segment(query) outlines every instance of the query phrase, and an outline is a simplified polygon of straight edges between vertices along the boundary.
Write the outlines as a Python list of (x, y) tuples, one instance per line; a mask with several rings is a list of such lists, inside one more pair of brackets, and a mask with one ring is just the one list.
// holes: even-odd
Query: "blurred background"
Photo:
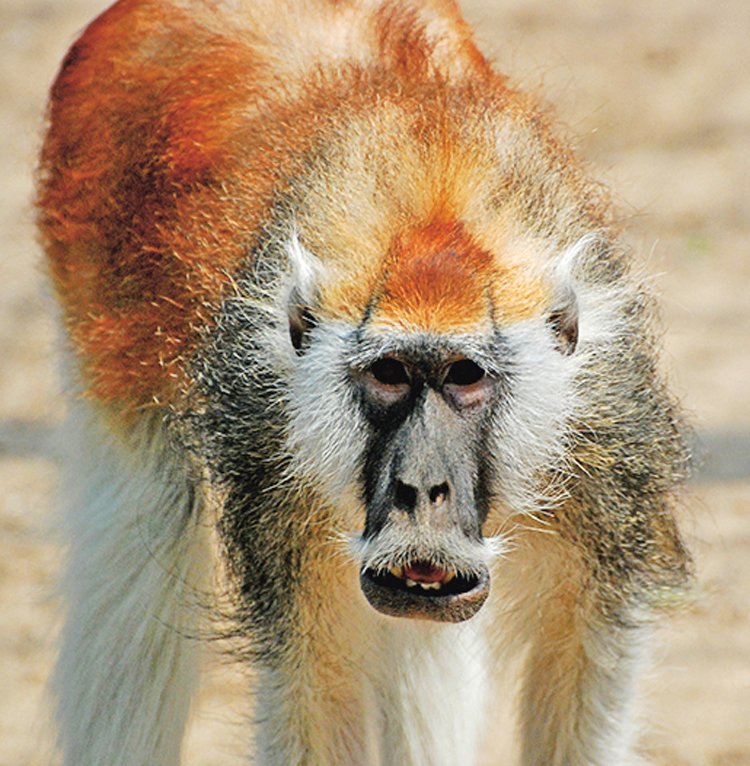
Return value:
[[(665, 365), (675, 388), (697, 423), (700, 465), (685, 502), (683, 526), (697, 562), (698, 580), (693, 602), (659, 631), (653, 671), (644, 683), (642, 709), (648, 729), (643, 746), (659, 766), (750, 766), (750, 189), (750, 2), (743, 0), (464, 0), (462, 5), (485, 51), (523, 87), (543, 93), (598, 176), (615, 190), (634, 245), (661, 295), (665, 328)], [(94, 0), (0, 0), (0, 457), (0, 766), (45, 762), (51, 746), (43, 694), (58, 617), (53, 585), (61, 556), (48, 535), (54, 520), (55, 461), (48, 437), (62, 413), (53, 351), (54, 329), (31, 218), (32, 174), (41, 137), (46, 93), (62, 55), (82, 28), (107, 3)], [(246, 695), (237, 671), (214, 660), (189, 739), (186, 760), (191, 766), (224, 766), (241, 763)], [(504, 762), (512, 747), (512, 733), (498, 727), (495, 744), (488, 750), (486, 763)]]

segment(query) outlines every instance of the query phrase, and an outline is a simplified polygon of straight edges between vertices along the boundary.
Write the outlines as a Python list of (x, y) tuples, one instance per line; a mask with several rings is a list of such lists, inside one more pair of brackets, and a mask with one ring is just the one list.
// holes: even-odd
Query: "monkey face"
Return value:
[[(290, 405), (292, 415), (290, 449), (298, 474), (315, 475), (314, 485), (325, 488), (326, 499), (359, 527), (352, 549), (358, 561), (362, 591), (372, 606), (387, 615), (456, 622), (472, 617), (490, 594), (490, 562), (507, 549), (506, 537), (498, 533), (513, 513), (527, 513), (542, 496), (539, 477), (553, 462), (567, 414), (567, 388), (577, 360), (570, 352), (574, 345), (560, 346), (559, 312), (538, 315), (506, 328), (492, 321), (489, 310), (470, 332), (402, 327), (379, 321), (377, 306), (357, 325), (319, 318), (317, 308), (301, 308), (297, 302), (289, 315), (289, 336), (297, 352)], [(569, 310), (564, 321), (578, 325)]]
[[(493, 359), (498, 357), (495, 338), (450, 338), (422, 332), (406, 333), (354, 331), (339, 339), (344, 357), (337, 366), (323, 361), (321, 355), (333, 345), (325, 342), (326, 328), (320, 326), (300, 364), (314, 373), (339, 368), (338, 385), (318, 379), (316, 417), (297, 418), (296, 425), (305, 429), (303, 452), (308, 454), (308, 466), (315, 464), (326, 471), (326, 460), (316, 462), (309, 445), (316, 444), (320, 454), (331, 453), (335, 441), (343, 458), (328, 466), (328, 493), (337, 504), (353, 503), (364, 509), (355, 547), (360, 564), (362, 589), (370, 604), (385, 614), (450, 621), (466, 620), (481, 607), (488, 595), (490, 548), (483, 538), (483, 525), (489, 512), (493, 467), (489, 422), (504, 393), (506, 378)], [(339, 420), (325, 413), (339, 410)], [(315, 428), (317, 436), (311, 440), (308, 428)]]
[(362, 541), (380, 551), (362, 568), (361, 583), (364, 594), (375, 608), (390, 615), (457, 621), (470, 617), (482, 606), (489, 592), (489, 573), (481, 552), (483, 523), (488, 513), (487, 478), (491, 469), (482, 424), (487, 421), (502, 387), (502, 378), (489, 374), (481, 365), (434, 338), (424, 337), (403, 342), (354, 373), (358, 404), (368, 424), (370, 433), (360, 474), (367, 516)]

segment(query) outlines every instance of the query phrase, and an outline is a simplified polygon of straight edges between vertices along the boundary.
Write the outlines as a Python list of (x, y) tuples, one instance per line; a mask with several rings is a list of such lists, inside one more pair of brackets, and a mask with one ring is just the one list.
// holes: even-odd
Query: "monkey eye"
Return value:
[(382, 357), (370, 365), (365, 371), (362, 381), (369, 400), (376, 405), (387, 406), (400, 402), (406, 398), (411, 390), (412, 382), (410, 371), (404, 363), (393, 357)]
[(397, 359), (390, 357), (384, 357), (371, 365), (369, 371), (378, 383), (388, 386), (396, 386), (409, 385), (410, 381), (410, 375), (405, 365)]
[(480, 366), (471, 360), (467, 359), (461, 359), (451, 364), (444, 379), (444, 383), (456, 386), (470, 386), (475, 384), (482, 380), (486, 373)]
[(490, 378), (482, 367), (470, 359), (462, 358), (451, 363), (446, 370), (443, 380), (443, 390), (448, 400), (461, 409), (470, 409), (486, 402), (491, 395), (492, 387)]

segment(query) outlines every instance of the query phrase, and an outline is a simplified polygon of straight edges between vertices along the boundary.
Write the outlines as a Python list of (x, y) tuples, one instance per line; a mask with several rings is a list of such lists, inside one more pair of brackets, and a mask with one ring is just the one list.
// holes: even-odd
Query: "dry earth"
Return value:
[[(617, 189), (636, 244), (664, 299), (666, 359), (675, 385), (695, 417), (702, 440), (703, 466), (686, 504), (685, 527), (699, 567), (694, 603), (661, 631), (654, 671), (645, 683), (643, 708), (650, 732), (643, 741), (655, 763), (664, 766), (738, 766), (750, 764), (750, 551), (750, 256), (750, 3), (746, 0), (486, 0), (465, 1), (464, 6), (486, 50), (524, 86), (544, 91), (601, 177)], [(82, 25), (105, 5), (93, 0), (0, 0), (0, 221), (0, 543), (0, 766), (44, 762), (50, 751), (50, 729), (43, 706), (43, 685), (51, 664), (51, 645), (59, 614), (52, 590), (60, 553), (46, 536), (54, 517), (55, 461), (48, 434), (62, 412), (52, 354), (53, 331), (31, 225), (31, 171), (39, 141), (44, 96), (62, 54)], [(238, 674), (214, 661), (188, 744), (187, 762), (193, 766), (240, 763), (245, 695)], [(499, 726), (487, 762), (504, 762), (513, 738)]]

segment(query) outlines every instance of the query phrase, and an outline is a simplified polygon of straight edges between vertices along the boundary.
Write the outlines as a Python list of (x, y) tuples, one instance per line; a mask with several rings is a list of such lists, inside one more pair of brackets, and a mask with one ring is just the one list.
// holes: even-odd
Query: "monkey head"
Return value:
[(470, 618), (480, 609), (490, 592), (490, 562), (506, 550), (512, 514), (533, 512), (552, 500), (550, 466), (562, 467), (561, 438), (571, 409), (570, 390), (578, 338), (577, 304), (569, 293), (563, 302), (550, 302), (547, 284), (521, 284), (525, 276), (505, 274), (507, 280), (517, 280), (512, 290), (539, 290), (539, 304), (529, 305), (528, 315), (511, 322), (496, 308), (496, 264), (490, 253), (482, 252), (459, 222), (432, 221), (397, 237), (371, 290), (359, 322), (327, 316), (331, 298), (342, 288), (297, 238), (289, 247), (295, 282), (288, 299), (288, 333), (295, 352), (289, 401), (291, 416), (288, 447), (296, 473), (315, 477), (315, 484), (325, 488), (326, 499), (358, 529), (351, 547), (359, 563), (361, 588), (371, 606), (388, 615), (457, 622)]
[[(355, 559), (363, 592), (372, 606), (386, 614), (446, 621), (467, 620), (489, 596), (491, 562), (510, 550), (514, 530), (532, 513), (539, 517), (557, 505), (567, 490), (570, 427), (587, 405), (579, 382), (581, 369), (591, 367), (619, 325), (620, 301), (606, 259), (617, 265), (596, 204), (597, 187), (586, 187), (575, 165), (563, 165), (540, 126), (500, 103), (494, 116), (487, 105), (473, 113), (459, 97), (452, 106), (439, 99), (375, 104), (366, 115), (336, 119), (320, 128), (326, 140), (314, 146), (274, 202), (268, 220), (224, 302), (202, 370), (195, 375), (217, 417), (206, 419), (205, 438), (221, 442), (214, 452), (233, 464), (222, 471), (238, 483), (238, 511), (227, 514), (233, 551), (256, 550), (265, 524), (318, 525), (329, 539), (347, 539), (346, 555)], [(246, 562), (248, 590), (258, 587), (252, 575), (261, 565), (267, 569), (275, 545), (269, 540), (261, 561)], [(252, 197), (240, 173), (237, 190), (225, 198), (231, 202)], [(293, 518), (279, 518), (277, 508), (295, 506)], [(287, 562), (279, 561), (277, 578), (290, 576)]]

